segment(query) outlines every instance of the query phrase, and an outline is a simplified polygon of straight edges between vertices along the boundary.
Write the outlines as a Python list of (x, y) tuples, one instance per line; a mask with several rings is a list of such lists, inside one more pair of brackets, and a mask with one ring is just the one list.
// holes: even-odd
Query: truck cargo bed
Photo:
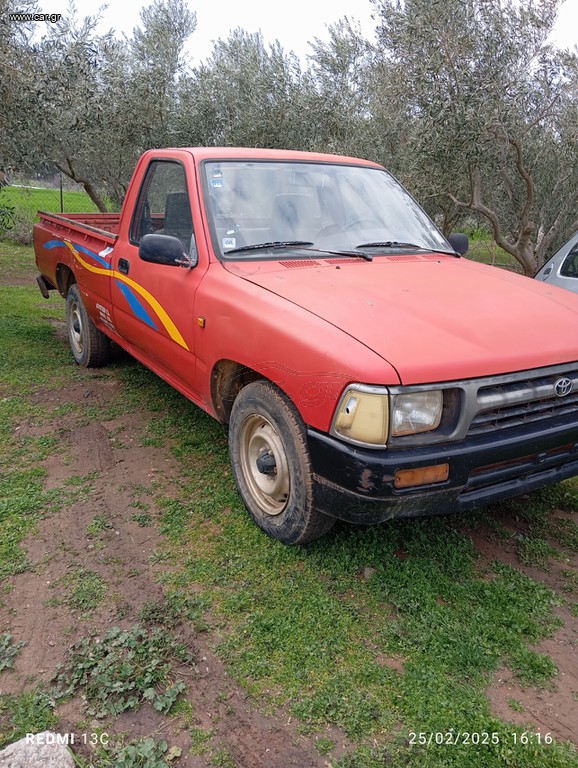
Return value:
[(62, 214), (39, 211), (38, 214), (41, 222), (45, 223), (49, 223), (51, 227), (60, 225), (67, 230), (71, 228), (80, 232), (88, 231), (92, 234), (97, 234), (101, 236), (112, 244), (117, 240), (121, 213), (70, 213)]

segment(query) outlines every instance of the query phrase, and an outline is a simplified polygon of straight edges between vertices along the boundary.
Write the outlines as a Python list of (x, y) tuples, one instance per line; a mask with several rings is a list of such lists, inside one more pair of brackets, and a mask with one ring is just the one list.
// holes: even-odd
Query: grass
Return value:
[(13, 286), (21, 282), (25, 282), (30, 285), (34, 285), (34, 276), (35, 272), (34, 255), (30, 247), (7, 242), (0, 239), (0, 276), (4, 284)]
[(27, 245), (32, 243), (32, 232), (33, 226), (38, 220), (37, 212), (40, 210), (66, 214), (70, 213), (97, 212), (97, 208), (84, 191), (63, 191), (61, 201), (60, 190), (9, 186), (0, 189), (0, 238), (8, 238), (15, 242)]
[(84, 569), (78, 569), (61, 580), (61, 586), (68, 590), (68, 594), (66, 600), (67, 605), (74, 611), (82, 616), (86, 616), (96, 611), (105, 598), (107, 590), (107, 586), (104, 580), (96, 573), (92, 571)]
[[(45, 413), (39, 413), (31, 395), (40, 388), (58, 388), (75, 373), (65, 349), (54, 343), (54, 330), (49, 321), (62, 316), (62, 308), (48, 305), (32, 287), (3, 287), (2, 314), (0, 318), (0, 346), (2, 353), (0, 364), (0, 462), (4, 468), (0, 480), (0, 519), (2, 526), (2, 536), (0, 540), (0, 579), (19, 572), (27, 567), (26, 557), (20, 547), (21, 540), (33, 531), (36, 523), (42, 517), (53, 513), (65, 503), (81, 493), (82, 488), (44, 490), (45, 471), (40, 463), (56, 448), (57, 440), (53, 435), (35, 437), (21, 434), (21, 426), (27, 422), (39, 428), (50, 417)], [(24, 249), (15, 248), (13, 263), (18, 264)]]
[(49, 693), (42, 686), (38, 686), (32, 690), (27, 691), (17, 696), (4, 694), (0, 694), (0, 749), (9, 744), (22, 738), (28, 733), (36, 733), (51, 730), (55, 727), (57, 720), (54, 710), (54, 703)]
[(139, 611), (139, 620), (147, 627), (162, 626), (173, 629), (185, 621), (198, 625), (202, 624), (203, 614), (210, 606), (210, 601), (206, 596), (187, 593), (178, 589), (167, 593), (163, 600), (155, 602), (151, 601), (146, 601)]
[(99, 514), (94, 517), (87, 527), (87, 536), (92, 537), (97, 537), (101, 534), (113, 529), (113, 524), (107, 519), (105, 515)]
[[(74, 494), (63, 495), (59, 489), (43, 490), (44, 469), (34, 465), (34, 451), (22, 458), (19, 446), (8, 446), (0, 450), (0, 455), (3, 461), (19, 463), (18, 469), (10, 470), (4, 473), (0, 480), (0, 522), (2, 526), (2, 536), (0, 540), (0, 580), (23, 571), (29, 566), (20, 544), (24, 537), (33, 531), (38, 520), (57, 511), (68, 500), (72, 500)], [(26, 444), (31, 448), (34, 441), (30, 440)]]
[(53, 324), (63, 320), (63, 307), (55, 303), (44, 300), (38, 290), (31, 287), (9, 287), (2, 287), (2, 315), (0, 319), (0, 338), (2, 345), (2, 359), (0, 363), (0, 397), (11, 399), (13, 405), (25, 406), (22, 396), (49, 384), (53, 387), (64, 380), (68, 380), (73, 369), (70, 357), (63, 345), (54, 344), (54, 328)]
[[(19, 212), (25, 213), (35, 217), (38, 210), (61, 212), (60, 191), (57, 189), (41, 189), (26, 187), (7, 186), (0, 193), (0, 204), (12, 206)], [(62, 209), (63, 213), (84, 212), (97, 212), (97, 208), (84, 191), (63, 191), (63, 204)]]
[[(347, 751), (341, 758), (327, 757), (335, 768), (381, 768), (386, 765), (437, 768), (502, 768), (569, 768), (576, 765), (576, 751), (567, 744), (520, 743), (521, 734), (529, 730), (498, 719), (492, 712), (485, 692), (497, 670), (509, 667), (522, 687), (555, 687), (558, 672), (552, 659), (536, 649), (560, 627), (559, 606), (576, 606), (577, 571), (568, 564), (561, 575), (569, 591), (562, 593), (523, 573), (522, 566), (549, 569), (578, 551), (578, 484), (574, 480), (468, 517), (468, 530), (455, 517), (400, 521), (370, 529), (338, 524), (330, 535), (303, 548), (288, 548), (267, 538), (250, 520), (237, 495), (229, 468), (226, 434), (223, 428), (138, 364), (128, 361), (112, 370), (121, 383), (124, 410), (149, 409), (150, 428), (145, 440), (172, 454), (179, 471), (144, 502), (135, 501), (128, 515), (141, 526), (157, 525), (164, 538), (155, 555), (156, 562), (170, 566), (162, 573), (164, 599), (145, 603), (132, 630), (111, 629), (98, 644), (89, 636), (71, 647), (58, 681), (62, 692), (84, 695), (90, 712), (109, 717), (149, 701), (161, 713), (178, 711), (183, 691), (174, 670), (185, 656), (174, 635), (183, 621), (207, 636), (231, 675), (258, 708), (294, 721), (320, 753), (331, 755), (339, 728)], [(71, 385), (86, 375), (73, 366), (66, 344), (54, 334), (53, 323), (63, 316), (62, 301), (45, 302), (33, 287), (7, 287), (0, 313), (0, 344), (4, 353), (0, 369), (0, 458), (6, 470), (0, 481), (2, 536), (0, 540), (0, 580), (27, 567), (21, 544), (41, 515), (51, 514), (83, 491), (83, 484), (71, 483), (55, 492), (44, 490), (43, 457), (60, 448), (56, 436), (18, 436), (23, 422), (56, 427), (60, 413), (36, 410), (34, 393)], [(55, 716), (44, 693), (35, 689), (27, 699), (0, 697), (0, 730), (5, 738)], [(105, 579), (90, 571), (76, 571), (67, 586), (66, 598), (80, 614), (110, 598)], [(188, 723), (192, 751), (211, 765), (235, 765), (227, 748), (213, 733)], [(488, 744), (421, 744), (413, 734), (496, 734)], [(467, 530), (485, 531), (496, 543), (496, 559), (487, 562), (479, 554)], [(161, 762), (166, 745), (154, 742), (123, 754), (136, 765), (147, 749)], [(520, 568), (499, 559), (500, 546), (513, 537)], [(104, 536), (110, 523), (96, 514), (85, 529), (89, 538)], [(17, 275), (29, 256), (17, 249), (3, 257)], [(3, 643), (10, 662), (15, 656), (18, 639), (7, 634)], [(109, 416), (116, 404), (97, 405), (89, 418)], [(553, 515), (554, 508), (565, 510), (565, 516)]]
[(202, 755), (209, 751), (208, 745), (214, 735), (214, 731), (195, 727), (190, 729), (191, 743), (191, 753), (195, 755)]

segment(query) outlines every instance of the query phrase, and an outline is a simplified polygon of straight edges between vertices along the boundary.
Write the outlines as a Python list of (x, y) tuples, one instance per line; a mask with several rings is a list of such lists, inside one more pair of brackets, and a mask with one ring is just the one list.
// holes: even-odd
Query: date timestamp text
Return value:
[(435, 732), (424, 732), (410, 731), (409, 736), (409, 746), (427, 746), (432, 745), (443, 746), (474, 745), (472, 746), (495, 745), (507, 742), (515, 746), (520, 745), (545, 745), (552, 744), (554, 739), (551, 733), (531, 732), (512, 732), (507, 734), (495, 732), (471, 732), (450, 730)]

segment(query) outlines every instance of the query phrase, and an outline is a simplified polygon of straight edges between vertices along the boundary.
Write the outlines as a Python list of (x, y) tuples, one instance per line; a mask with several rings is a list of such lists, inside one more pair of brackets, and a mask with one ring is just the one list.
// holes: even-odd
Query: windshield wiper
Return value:
[(460, 258), (460, 254), (453, 250), (431, 248), (410, 243), (394, 241), (379, 241), (377, 242), (362, 243), (355, 248), (375, 248), (379, 247), (388, 248), (400, 248), (416, 250), (433, 253), (438, 253), (456, 256)]
[(369, 261), (373, 261), (373, 255), (371, 254), (350, 250), (329, 249), (315, 248), (308, 248), (310, 247), (302, 249), (311, 252), (334, 255), (337, 256), (345, 256), (355, 258), (362, 258)]
[(312, 246), (314, 242), (308, 241), (294, 240), (296, 241), (273, 241), (241, 246), (224, 251), (224, 255), (227, 255), (242, 252), (256, 250), (280, 248), (286, 248), (302, 246)]
[(296, 247), (304, 251), (357, 258), (362, 258), (369, 261), (373, 260), (373, 255), (357, 251), (350, 250), (326, 249), (312, 248), (314, 242), (308, 241), (273, 241), (242, 246), (224, 251), (225, 256), (241, 252), (256, 250), (290, 248)]

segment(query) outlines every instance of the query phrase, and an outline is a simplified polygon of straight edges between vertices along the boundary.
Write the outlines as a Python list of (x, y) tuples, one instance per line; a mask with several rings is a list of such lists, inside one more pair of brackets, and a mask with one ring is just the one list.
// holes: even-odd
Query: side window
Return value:
[(145, 234), (165, 234), (179, 238), (188, 254), (193, 233), (191, 210), (184, 169), (178, 162), (172, 161), (156, 160), (151, 162), (145, 176), (135, 210), (131, 228), (131, 242), (138, 244)]
[(578, 278), (578, 243), (571, 250), (565, 259), (560, 270), (560, 275), (566, 277)]

